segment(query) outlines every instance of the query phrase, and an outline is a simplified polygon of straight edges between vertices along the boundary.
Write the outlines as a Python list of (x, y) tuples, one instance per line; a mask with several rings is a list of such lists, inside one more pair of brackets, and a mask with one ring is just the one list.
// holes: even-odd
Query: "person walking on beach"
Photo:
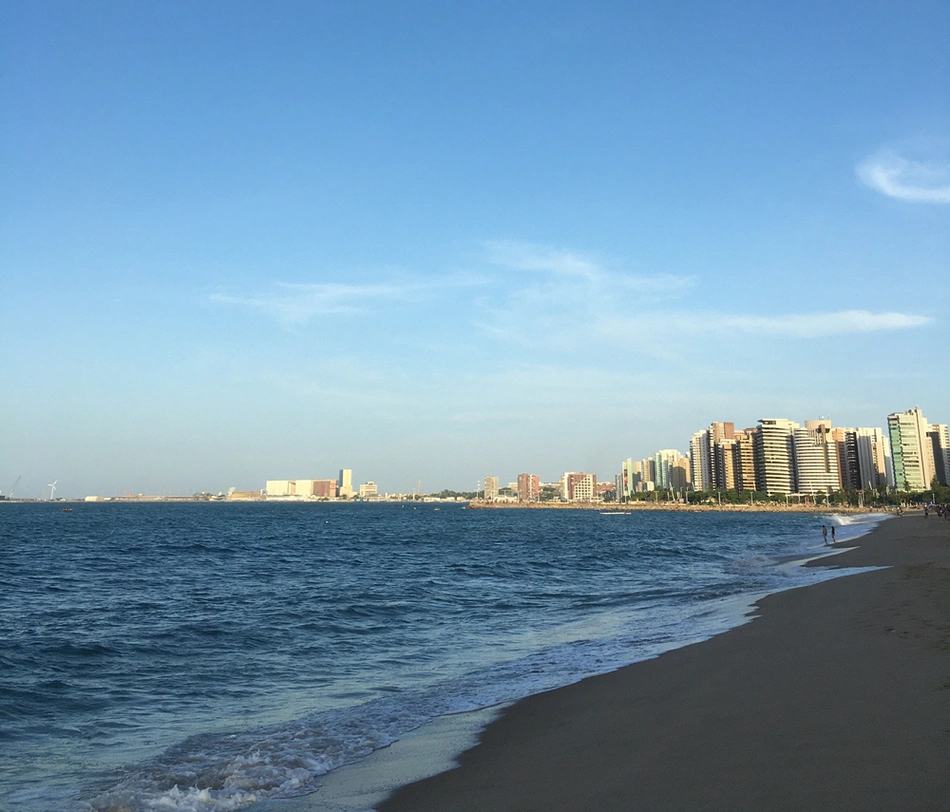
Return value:
[(835, 526), (831, 526), (831, 534), (832, 544), (836, 544), (835, 531)]
[(827, 526), (823, 525), (822, 526), (823, 541), (825, 545), (826, 547), (828, 543), (828, 531)]

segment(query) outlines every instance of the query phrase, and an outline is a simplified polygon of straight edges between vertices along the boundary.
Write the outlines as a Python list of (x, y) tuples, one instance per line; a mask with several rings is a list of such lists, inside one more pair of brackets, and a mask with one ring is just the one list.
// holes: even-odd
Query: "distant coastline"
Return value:
[(593, 510), (604, 513), (623, 513), (635, 511), (743, 512), (748, 513), (756, 512), (821, 513), (849, 513), (853, 514), (882, 513), (890, 512), (886, 508), (872, 507), (858, 507), (846, 505), (826, 505), (758, 503), (710, 503), (656, 502), (641, 500), (621, 504), (613, 503), (539, 502), (491, 502), (483, 500), (473, 500), (467, 505), (467, 509), (490, 509)]
[(892, 513), (896, 508), (874, 507), (861, 507), (846, 505), (785, 504), (764, 502), (748, 503), (692, 503), (639, 500), (620, 504), (613, 502), (511, 502), (428, 497), (417, 499), (332, 500), (265, 498), (246, 499), (210, 498), (199, 496), (129, 496), (123, 497), (101, 497), (94, 499), (57, 499), (52, 501), (36, 499), (0, 499), (0, 504), (54, 505), (97, 504), (170, 504), (195, 503), (222, 504), (272, 504), (347, 505), (412, 504), (453, 505), (472, 510), (574, 510), (621, 514), (636, 511), (775, 513), (836, 513), (847, 514)]

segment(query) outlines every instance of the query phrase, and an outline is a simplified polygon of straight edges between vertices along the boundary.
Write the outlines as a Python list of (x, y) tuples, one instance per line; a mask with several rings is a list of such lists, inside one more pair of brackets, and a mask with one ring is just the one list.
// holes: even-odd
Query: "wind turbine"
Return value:
[(58, 480), (54, 480), (54, 482), (47, 485), (50, 487), (50, 501), (54, 500), (53, 499), (56, 486)]

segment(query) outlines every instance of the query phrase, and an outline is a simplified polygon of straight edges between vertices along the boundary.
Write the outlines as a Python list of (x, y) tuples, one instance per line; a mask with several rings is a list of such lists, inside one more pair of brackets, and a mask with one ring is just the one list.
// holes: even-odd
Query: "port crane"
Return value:
[(14, 492), (20, 481), (22, 477), (20, 474), (14, 484), (9, 490), (7, 499), (12, 499)]

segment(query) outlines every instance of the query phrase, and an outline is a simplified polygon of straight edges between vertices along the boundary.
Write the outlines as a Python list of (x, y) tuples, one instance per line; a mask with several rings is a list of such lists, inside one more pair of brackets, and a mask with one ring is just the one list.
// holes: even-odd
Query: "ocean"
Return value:
[(867, 532), (881, 517), (645, 511), (619, 516), (584, 510), (466, 510), (458, 504), (204, 503), (76, 504), (72, 513), (52, 504), (0, 504), (0, 810), (39, 812), (71, 810), (251, 810), (256, 802), (312, 794), (328, 772), (352, 763), (445, 715), (490, 707), (608, 671), (711, 636), (746, 621), (747, 606), (761, 595), (851, 572), (798, 566), (802, 560), (825, 553), (820, 525), (834, 521), (839, 542)]

